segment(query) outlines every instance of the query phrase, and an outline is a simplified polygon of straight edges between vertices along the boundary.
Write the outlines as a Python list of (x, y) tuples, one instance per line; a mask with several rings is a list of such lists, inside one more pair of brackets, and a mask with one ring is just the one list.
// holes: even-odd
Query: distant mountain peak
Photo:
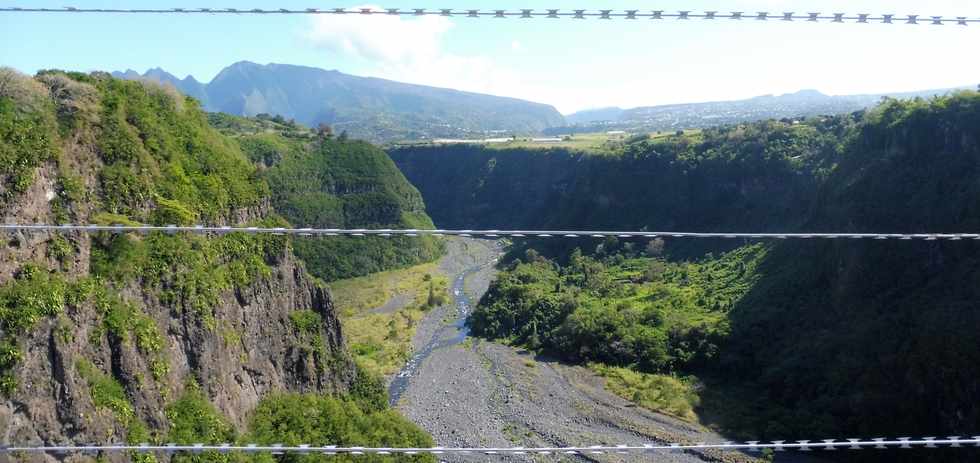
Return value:
[(787, 95), (803, 96), (826, 97), (829, 96), (815, 89), (802, 89), (795, 92)]
[(142, 76), (144, 78), (149, 78), (163, 82), (171, 82), (179, 80), (173, 75), (159, 67), (155, 67), (147, 70)]
[(263, 65), (250, 61), (246, 60), (242, 60), (234, 63), (226, 67), (225, 69), (251, 68), (260, 67), (264, 67)]

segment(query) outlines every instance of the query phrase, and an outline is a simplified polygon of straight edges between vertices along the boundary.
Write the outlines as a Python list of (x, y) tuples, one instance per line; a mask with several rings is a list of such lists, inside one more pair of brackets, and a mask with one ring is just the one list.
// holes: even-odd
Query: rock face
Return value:
[[(285, 253), (271, 275), (248, 286), (227, 292), (214, 309), (213, 326), (208, 327), (198, 314), (176, 311), (135, 287), (132, 294), (146, 299), (143, 310), (165, 329), (163, 356), (169, 364), (169, 373), (160, 382), (153, 379), (152, 364), (133, 342), (99, 333), (101, 324), (94, 308), (85, 306), (65, 312), (64, 318), (46, 320), (23, 337), (23, 358), (14, 371), (19, 383), (18, 391), (0, 403), (0, 438), (4, 442), (30, 443), (79, 442), (106, 442), (127, 435), (116, 417), (94, 405), (91, 387), (77, 372), (77, 361), (84, 359), (114, 377), (123, 387), (137, 414), (153, 429), (166, 429), (167, 422), (164, 412), (168, 399), (181, 395), (189, 380), (198, 383), (214, 405), (240, 429), (263, 394), (279, 391), (310, 392), (344, 392), (353, 380), (353, 365), (347, 353), (331, 299), (325, 288), (313, 282), (303, 267), (290, 253)], [(318, 328), (330, 357), (320, 358), (303, 348), (302, 336), (292, 328), (289, 314), (305, 308), (319, 313), (324, 323)], [(106, 343), (91, 341), (105, 335)], [(64, 333), (65, 319), (72, 331)]]
[[(119, 268), (137, 256), (112, 262), (122, 273), (122, 278), (107, 278), (93, 271), (96, 251), (107, 254), (114, 235), (78, 233), (6, 233), (0, 246), (0, 365), (4, 383), (0, 395), (0, 444), (25, 445), (96, 442), (101, 443), (164, 439), (170, 425), (166, 408), (190, 388), (198, 388), (213, 406), (240, 432), (260, 399), (269, 392), (309, 392), (342, 393), (349, 390), (356, 375), (328, 289), (307, 273), (286, 240), (262, 253), (215, 245), (211, 241), (189, 236), (170, 237), (168, 243), (186, 243), (191, 251), (168, 261), (162, 277)], [(29, 77), (5, 74), (21, 93), (0, 93), (0, 117), (11, 117), (14, 133), (49, 139), (51, 156), (43, 157), (15, 184), (15, 175), (0, 169), (0, 219), (7, 223), (57, 223), (66, 219), (80, 223), (93, 222), (111, 198), (104, 188), (110, 166), (101, 137), (109, 130), (104, 123), (110, 112), (93, 99), (90, 122), (56, 120), (53, 114), (65, 108), (63, 103), (47, 101), (48, 93)], [(188, 286), (185, 257), (196, 252), (205, 245), (215, 274), (232, 272), (226, 266), (247, 253), (261, 270), (246, 278), (228, 276), (201, 281), (209, 272), (198, 269), (196, 286)], [(238, 224), (268, 217), (269, 199), (260, 197), (243, 206), (233, 203), (213, 222)], [(143, 92), (138, 86), (114, 90), (108, 77), (98, 77), (93, 83), (73, 82), (59, 74), (58, 81), (80, 94)], [(156, 171), (175, 168), (174, 154), (157, 155), (148, 142), (140, 162)], [(27, 159), (26, 138), (0, 133), (0, 153), (13, 153)], [(147, 196), (159, 204), (128, 210), (128, 217), (146, 218), (168, 200), (159, 193)], [(241, 154), (217, 144), (210, 154), (216, 165), (235, 161)], [(195, 292), (212, 291), (204, 310), (190, 308), (186, 298)], [(203, 115), (178, 113), (165, 115), (187, 124), (198, 124)], [(202, 123), (190, 129), (202, 131), (209, 143), (226, 143)], [(145, 243), (154, 237), (132, 233), (124, 237), (132, 243)], [(34, 286), (30, 274), (40, 274), (37, 281), (57, 281), (49, 286)], [(168, 98), (149, 86), (144, 91), (154, 98)], [(141, 130), (163, 132), (138, 121)], [(297, 313), (315, 323), (298, 324)], [(158, 190), (166, 175), (150, 182)], [(25, 323), (22, 318), (34, 313), (41, 313)], [(200, 205), (215, 200), (202, 195)], [(23, 103), (37, 101), (33, 110)]]

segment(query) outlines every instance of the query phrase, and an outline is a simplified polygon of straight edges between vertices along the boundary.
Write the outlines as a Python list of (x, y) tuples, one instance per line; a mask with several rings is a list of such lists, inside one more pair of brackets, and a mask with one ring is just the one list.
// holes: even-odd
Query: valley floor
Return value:
[[(602, 378), (584, 367), (566, 365), (497, 343), (466, 337), (462, 321), (487, 287), (494, 274), (493, 264), (502, 251), (496, 242), (470, 239), (452, 241), (439, 267), (453, 280), (454, 304), (430, 311), (418, 326), (413, 341), (416, 354), (392, 381), (390, 391), (395, 406), (402, 414), (428, 431), (439, 446), (466, 447), (488, 446), (505, 447), (525, 446), (634, 445), (655, 442), (716, 442), (726, 440), (702, 426), (643, 409), (605, 390)], [(758, 460), (742, 453), (709, 451), (705, 452), (662, 452), (643, 455), (590, 455), (586, 459), (592, 461), (622, 461), (651, 460), (673, 462), (711, 461), (716, 462), (749, 462)], [(787, 453), (779, 455), (775, 461), (801, 461), (801, 455)], [(529, 460), (533, 457), (512, 456), (497, 459)], [(487, 461), (487, 456), (473, 456), (467, 461)]]

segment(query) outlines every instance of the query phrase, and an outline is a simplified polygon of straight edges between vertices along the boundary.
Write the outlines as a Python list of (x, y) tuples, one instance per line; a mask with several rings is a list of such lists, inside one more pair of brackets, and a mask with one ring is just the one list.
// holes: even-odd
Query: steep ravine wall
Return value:
[[(27, 445), (67, 443), (162, 442), (172, 425), (167, 408), (191, 390), (199, 391), (239, 433), (244, 432), (250, 415), (262, 397), (275, 392), (347, 393), (357, 377), (327, 288), (307, 273), (286, 238), (212, 237), (155, 234), (0, 233), (0, 444)], [(28, 78), (0, 68), (0, 207), (3, 223), (88, 223), (118, 217), (147, 222), (162, 210), (202, 212), (219, 203), (226, 206), (206, 219), (211, 223), (246, 223), (270, 219), (269, 199), (260, 194), (239, 202), (220, 197), (221, 189), (262, 191), (252, 175), (246, 175), (245, 186), (224, 184), (208, 174), (224, 167), (249, 172), (250, 165), (241, 153), (207, 128), (201, 113), (165, 91), (140, 84), (122, 84), (99, 77)], [(110, 208), (116, 198), (106, 188), (109, 169), (124, 164), (108, 155), (104, 139), (113, 130), (131, 133), (136, 146), (132, 170), (149, 179), (139, 202)], [(214, 163), (195, 173), (199, 188), (185, 195), (200, 202), (177, 201), (168, 182), (196, 163)], [(194, 160), (160, 149), (167, 137), (196, 132), (200, 138), (182, 142)], [(111, 130), (112, 104), (129, 106), (126, 128)], [(141, 97), (165, 106), (150, 113), (138, 113)], [(68, 87), (70, 95), (59, 99), (57, 89)], [(36, 462), (56, 457), (32, 456)], [(112, 458), (128, 462), (127, 454)], [(222, 175), (242, 177), (233, 170)], [(221, 187), (206, 190), (208, 182)]]

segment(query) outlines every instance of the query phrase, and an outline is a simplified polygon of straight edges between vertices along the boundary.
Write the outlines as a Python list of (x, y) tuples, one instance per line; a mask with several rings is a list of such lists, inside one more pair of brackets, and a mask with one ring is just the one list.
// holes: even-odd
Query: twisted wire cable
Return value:
[(453, 236), (497, 238), (501, 237), (524, 238), (597, 238), (613, 237), (620, 238), (710, 238), (733, 239), (866, 239), (883, 240), (887, 239), (906, 240), (980, 240), (980, 233), (870, 233), (832, 232), (798, 233), (704, 232), (585, 230), (473, 230), (427, 229), (357, 229), (207, 226), (203, 225), (184, 226), (65, 224), (61, 225), (45, 224), (13, 224), (0, 224), (0, 232), (79, 232), (92, 233), (101, 232), (124, 233), (130, 232), (141, 233), (161, 232), (172, 233), (226, 234), (231, 233), (262, 234), (305, 236), (379, 236), (383, 237), (402, 236)]
[(268, 15), (346, 15), (369, 16), (434, 16), (478, 18), (562, 19), (560, 18), (610, 20), (615, 19), (636, 20), (643, 19), (662, 20), (667, 19), (682, 20), (742, 20), (763, 21), (852, 23), (956, 25), (963, 26), (980, 22), (980, 17), (908, 14), (834, 13), (811, 12), (803, 13), (758, 11), (754, 12), (734, 11), (729, 12), (681, 10), (676, 11), (628, 9), (621, 10), (605, 9), (592, 10), (586, 9), (518, 9), (509, 10), (491, 9), (437, 9), (415, 8), (406, 9), (396, 8), (379, 9), (365, 8), (316, 8), (294, 9), (280, 8), (276, 9), (198, 8), (81, 8), (69, 6), (58, 8), (10, 7), (0, 7), (0, 13), (149, 14)]
[(662, 451), (706, 450), (757, 451), (769, 449), (778, 451), (793, 450), (801, 451), (846, 449), (850, 450), (873, 449), (904, 449), (919, 448), (932, 449), (941, 448), (980, 447), (980, 436), (965, 437), (950, 436), (945, 438), (927, 437), (916, 439), (909, 438), (839, 439), (806, 440), (761, 442), (761, 441), (705, 443), (672, 443), (604, 445), (561, 447), (398, 447), (323, 446), (305, 445), (287, 446), (279, 444), (268, 445), (252, 444), (169, 444), (159, 445), (143, 444), (131, 445), (115, 444), (16, 446), (0, 446), (0, 453), (52, 453), (56, 454), (77, 453), (122, 452), (189, 453), (211, 452), (228, 453), (233, 452), (286, 454), (284, 453), (304, 454), (317, 453), (329, 455), (362, 455), (467, 454), (543, 454), (623, 454)]

